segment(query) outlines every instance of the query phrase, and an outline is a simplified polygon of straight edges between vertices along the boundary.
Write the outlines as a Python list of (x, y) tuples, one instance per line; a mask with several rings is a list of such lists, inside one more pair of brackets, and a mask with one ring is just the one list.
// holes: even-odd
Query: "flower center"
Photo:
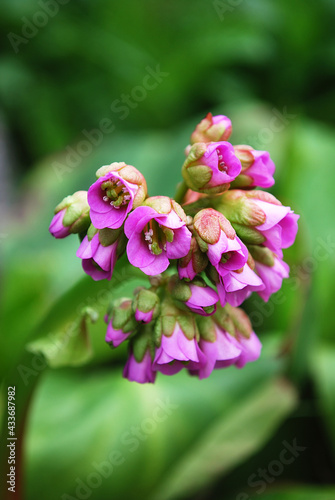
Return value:
[(145, 227), (143, 231), (144, 239), (148, 246), (149, 251), (154, 255), (160, 255), (164, 251), (166, 251), (166, 242), (172, 242), (173, 240), (174, 234), (172, 230), (163, 226), (159, 225), (156, 220), (152, 219)]
[(228, 171), (228, 167), (227, 166), (223, 160), (223, 155), (222, 157), (221, 153), (219, 149), (216, 149), (216, 151), (218, 158), (218, 169), (222, 172), (226, 172)]
[(232, 254), (230, 253), (232, 252), (225, 252), (227, 253), (223, 253), (220, 260), (221, 263), (224, 264), (229, 261), (229, 258), (230, 260)]
[(110, 204), (112, 206), (117, 209), (124, 205), (127, 205), (131, 199), (131, 196), (126, 186), (119, 180), (115, 180), (109, 179), (111, 180), (106, 181), (101, 185), (101, 189), (103, 192), (103, 201)]

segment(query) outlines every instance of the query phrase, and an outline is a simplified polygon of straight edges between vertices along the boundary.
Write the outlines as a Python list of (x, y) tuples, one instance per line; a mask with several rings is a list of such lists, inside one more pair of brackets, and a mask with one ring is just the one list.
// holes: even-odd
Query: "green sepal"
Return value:
[(113, 229), (108, 228), (104, 228), (99, 230), (99, 241), (102, 246), (106, 247), (112, 245), (118, 239), (120, 235), (123, 231), (123, 228)]
[(232, 222), (232, 225), (240, 239), (246, 244), (250, 245), (251, 244), (259, 245), (263, 243), (266, 239), (266, 237), (259, 231), (253, 227), (247, 226), (240, 224)]
[(215, 342), (217, 337), (216, 336), (215, 323), (212, 317), (200, 316), (197, 319), (198, 327), (200, 335), (201, 338), (209, 342)]
[(272, 251), (266, 247), (258, 245), (248, 245), (248, 248), (254, 260), (263, 264), (269, 267), (273, 267), (275, 263), (275, 259), (274, 255)]

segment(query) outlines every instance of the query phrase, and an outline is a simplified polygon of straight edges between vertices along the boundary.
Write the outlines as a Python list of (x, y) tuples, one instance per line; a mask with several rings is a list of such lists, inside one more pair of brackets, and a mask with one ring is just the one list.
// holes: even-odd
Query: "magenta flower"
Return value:
[(50, 233), (56, 238), (63, 238), (71, 234), (76, 234), (85, 233), (90, 225), (89, 208), (87, 200), (87, 191), (78, 191), (71, 195), (66, 197), (59, 203), (55, 209), (55, 214), (49, 227)]
[(198, 235), (204, 243), (203, 250), (207, 249), (207, 256), (210, 262), (216, 269), (218, 273), (222, 276), (233, 270), (240, 270), (248, 260), (248, 251), (246, 247), (237, 236), (229, 221), (219, 212), (210, 208), (204, 209), (197, 213), (194, 219), (194, 228)]
[(274, 266), (269, 266), (255, 260), (256, 271), (266, 287), (262, 290), (257, 291), (258, 295), (265, 301), (268, 301), (270, 296), (281, 288), (282, 284), (282, 280), (289, 277), (289, 266), (281, 259), (274, 256)]
[(219, 299), (218, 295), (215, 290), (208, 286), (198, 286), (194, 283), (189, 283), (189, 289), (191, 293), (191, 297), (183, 303), (192, 311), (200, 315), (204, 316), (208, 316), (214, 314), (216, 310), (216, 304)]
[(82, 259), (82, 266), (85, 272), (89, 275), (96, 281), (104, 279), (110, 280), (112, 277), (113, 271), (117, 258), (118, 240), (108, 246), (103, 246), (99, 240), (99, 233), (96, 233), (90, 241), (86, 235), (78, 248), (76, 256)]
[(153, 310), (146, 312), (141, 311), (138, 309), (136, 309), (135, 313), (135, 317), (136, 321), (140, 322), (141, 321), (145, 323), (148, 323), (152, 321), (153, 315)]
[(233, 146), (228, 142), (222, 141), (208, 144), (202, 143), (197, 143), (192, 146), (182, 168), (182, 174), (186, 183), (190, 189), (203, 193), (214, 194), (222, 192), (228, 189), (230, 184), (240, 173), (242, 168), (241, 163), (235, 154)]
[(191, 370), (198, 370), (207, 361), (204, 355), (201, 351), (195, 338), (190, 339), (186, 337), (177, 320), (173, 332), (170, 336), (162, 334), (161, 343), (160, 348), (157, 348), (153, 364), (153, 369), (167, 375), (172, 375), (178, 372), (183, 368), (186, 367)]
[(88, 190), (88, 202), (90, 206), (90, 212), (91, 220), (94, 226), (99, 229), (107, 228), (116, 229), (122, 226), (129, 212), (141, 204), (144, 200), (146, 196), (146, 183), (142, 174), (132, 166), (121, 163), (114, 163), (108, 166), (103, 167), (97, 171), (98, 179)]
[(275, 183), (273, 176), (275, 169), (275, 165), (271, 159), (269, 153), (266, 151), (259, 151), (254, 149), (249, 146), (240, 145), (234, 147), (235, 153), (241, 162), (242, 166), (241, 175), (234, 182), (233, 187), (251, 187), (258, 186), (264, 188), (270, 188)]
[(126, 332), (126, 333), (121, 329), (115, 329), (113, 326), (113, 317), (108, 323), (107, 330), (105, 338), (105, 341), (110, 344), (114, 347), (117, 347), (123, 342), (130, 336), (132, 332)]
[(133, 308), (135, 312), (135, 317), (136, 321), (140, 322), (147, 323), (151, 322), (153, 318), (156, 318), (159, 312), (159, 297), (154, 291), (143, 288), (138, 291), (135, 297), (133, 304)]
[(217, 283), (217, 288), (222, 308), (227, 302), (234, 307), (241, 305), (251, 294), (254, 291), (259, 292), (265, 288), (265, 286), (261, 278), (250, 268), (248, 264), (245, 264), (241, 270), (237, 271), (231, 271), (223, 275), (219, 275), (219, 283)]
[(208, 263), (208, 259), (205, 253), (201, 252), (201, 251), (195, 237), (192, 237), (191, 242), (191, 246), (189, 251), (187, 255), (183, 258), (179, 260), (178, 265), (178, 271), (180, 279), (186, 279), (193, 280), (197, 274), (205, 270)]
[(218, 242), (212, 245), (208, 243), (208, 249), (207, 253), (209, 260), (222, 277), (231, 271), (236, 271), (243, 268), (248, 259), (248, 251), (246, 247), (237, 236), (233, 239), (228, 238), (223, 231), (221, 231), (220, 238)]
[(234, 363), (237, 368), (242, 368), (246, 365), (244, 364), (255, 361), (259, 358), (261, 351), (262, 345), (256, 334), (252, 331), (249, 338), (243, 337), (245, 336), (239, 335), (238, 338), (239, 344), (242, 350), (241, 354), (238, 358)]
[(141, 361), (137, 361), (132, 351), (129, 356), (123, 371), (123, 377), (131, 381), (137, 382), (142, 384), (147, 383), (154, 383), (156, 376), (156, 372), (152, 368), (152, 363), (151, 356), (149, 350), (146, 351), (143, 358)]
[(208, 341), (201, 338), (200, 345), (201, 350), (206, 358), (206, 363), (201, 366), (197, 372), (200, 379), (208, 378), (214, 368), (220, 368), (227, 367), (237, 361), (242, 352), (242, 348), (233, 336), (215, 324), (214, 325), (216, 338), (214, 342)]
[(230, 136), (232, 132), (232, 127), (231, 120), (226, 116), (222, 115), (218, 115), (214, 116), (209, 112), (206, 117), (197, 125), (194, 131), (191, 136), (191, 144), (199, 142), (212, 142), (227, 141)]
[(142, 206), (135, 209), (129, 216), (125, 224), (125, 233), (129, 240), (127, 247), (127, 253), (130, 263), (134, 266), (140, 268), (146, 275), (156, 275), (161, 273), (167, 269), (170, 259), (178, 259), (187, 255), (190, 249), (191, 239), (191, 233), (186, 226), (186, 217), (182, 209), (175, 201), (163, 196), (150, 198), (146, 199), (146, 206)]
[(282, 253), (281, 249), (290, 247), (294, 242), (297, 232), (299, 215), (296, 214), (288, 207), (278, 204), (271, 203), (257, 199), (253, 199), (253, 201), (264, 213), (266, 218), (264, 223), (256, 226), (257, 230), (265, 237), (264, 245), (274, 252), (280, 257), (282, 257)]
[(52, 235), (53, 236), (58, 239), (67, 237), (70, 233), (70, 227), (68, 226), (64, 226), (63, 221), (66, 212), (66, 208), (64, 208), (64, 209), (55, 214), (53, 218), (49, 227), (49, 230)]

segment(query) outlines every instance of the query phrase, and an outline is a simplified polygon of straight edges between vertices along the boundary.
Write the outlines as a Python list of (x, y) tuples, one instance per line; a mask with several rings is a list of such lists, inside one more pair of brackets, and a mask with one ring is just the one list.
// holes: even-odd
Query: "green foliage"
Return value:
[[(335, 261), (334, 193), (335, 173), (331, 160), (335, 157), (334, 137), (335, 95), (332, 84), (334, 51), (334, 4), (327, 0), (318, 2), (290, 1), (217, 2), (207, 1), (136, 2), (78, 1), (59, 6), (59, 12), (15, 53), (7, 36), (11, 32), (20, 35), (25, 19), (32, 20), (41, 3), (34, 0), (1, 0), (0, 27), (5, 42), (0, 61), (0, 96), (1, 120), (7, 128), (16, 168), (6, 165), (13, 195), (13, 215), (0, 240), (1, 262), (0, 344), (1, 414), (6, 415), (6, 385), (16, 385), (17, 423), (23, 419), (31, 397), (31, 407), (26, 425), (25, 462), (26, 500), (39, 498), (58, 499), (65, 494), (76, 496), (77, 478), (87, 483), (88, 476), (115, 451), (113, 472), (91, 491), (90, 499), (121, 498), (210, 498), (214, 500), (246, 500), (256, 495), (247, 478), (279, 457), (283, 441), (297, 440), (307, 448), (302, 457), (267, 484), (259, 497), (265, 500), (334, 500), (335, 459), (335, 349), (333, 316)], [(80, 261), (75, 255), (79, 243), (76, 235), (57, 242), (47, 232), (54, 207), (69, 193), (90, 187), (97, 168), (116, 160), (135, 165), (146, 176), (150, 195), (173, 195), (184, 159), (182, 152), (197, 121), (210, 111), (229, 115), (233, 122), (233, 142), (269, 150), (277, 168), (272, 192), (301, 215), (297, 243), (284, 254), (291, 268), (291, 276), (268, 304), (254, 296), (244, 305), (264, 346), (261, 359), (241, 370), (219, 370), (202, 382), (181, 373), (173, 377), (158, 376), (155, 386), (140, 386), (121, 379), (126, 348), (110, 349), (104, 341), (105, 331), (104, 313), (112, 297), (130, 297), (134, 288), (146, 283), (141, 272), (127, 267), (125, 258), (119, 261), (111, 282), (100, 283), (83, 276)], [(158, 64), (164, 74), (158, 84), (122, 118), (114, 103), (143, 84), (149, 68), (155, 70)], [(112, 120), (114, 130), (105, 134), (91, 152), (69, 167), (69, 146), (75, 150), (87, 131), (99, 128), (102, 119)], [(157, 402), (169, 399), (172, 405), (166, 419), (155, 420), (154, 415), (164, 416)], [(143, 439), (133, 435), (133, 427), (146, 428)]]

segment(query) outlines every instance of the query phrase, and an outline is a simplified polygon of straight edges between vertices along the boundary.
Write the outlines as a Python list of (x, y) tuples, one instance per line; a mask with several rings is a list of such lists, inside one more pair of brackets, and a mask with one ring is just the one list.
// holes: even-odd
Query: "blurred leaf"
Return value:
[[(282, 361), (274, 357), (278, 346), (274, 345), (271, 336), (264, 340), (264, 351), (260, 360), (247, 366), (242, 370), (231, 368), (224, 370), (215, 370), (209, 379), (201, 381), (182, 372), (172, 377), (158, 375), (156, 383), (143, 385), (131, 383), (121, 377), (121, 367), (111, 364), (107, 369), (102, 367), (98, 370), (86, 367), (74, 370), (62, 369), (46, 372), (37, 391), (31, 410), (27, 438), (27, 475), (28, 481), (27, 500), (43, 497), (43, 492), (48, 491), (48, 500), (58, 500), (65, 493), (75, 496), (80, 480), (87, 484), (88, 476), (96, 471), (94, 464), (111, 463), (109, 458), (113, 451), (119, 451), (125, 462), (113, 468), (113, 473), (104, 478), (99, 488), (93, 488), (91, 499), (120, 498), (133, 498), (135, 483), (137, 498), (148, 498), (150, 493), (160, 485), (171, 467), (195, 445), (212, 426), (223, 420), (228, 413), (232, 419), (236, 409), (238, 415), (241, 410), (241, 401), (258, 396), (266, 378), (273, 377), (284, 369)], [(275, 394), (287, 413), (290, 386), (285, 397), (274, 383)], [(270, 417), (273, 431), (274, 420), (283, 418), (284, 410), (273, 406), (273, 413), (279, 415)], [(167, 403), (167, 412), (158, 410), (160, 402)], [(254, 415), (248, 425), (255, 426)], [(56, 482), (52, 480), (55, 476), (60, 479)], [(264, 424), (269, 432), (271, 426)]]
[(335, 349), (332, 345), (323, 345), (313, 354), (312, 365), (312, 372), (314, 377), (314, 381), (318, 397), (318, 403), (328, 431), (333, 447), (334, 459), (335, 461)]
[(217, 476), (224, 474), (240, 463), (257, 450), (266, 442), (279, 425), (292, 411), (296, 405), (296, 394), (293, 388), (285, 381), (275, 379), (253, 392), (248, 398), (230, 407), (227, 413), (215, 424), (209, 428), (195, 445), (186, 451), (185, 455), (174, 465), (173, 470), (164, 481), (157, 493), (152, 496), (154, 500), (169, 500), (196, 492), (210, 482)]
[(50, 367), (55, 368), (62, 366), (77, 366), (83, 364), (90, 359), (92, 355), (92, 351), (89, 339), (87, 325), (87, 321), (95, 322), (98, 318), (98, 312), (90, 308), (85, 308), (82, 312), (71, 324), (66, 326), (63, 330), (39, 339), (27, 345), (28, 351), (37, 354), (43, 354), (47, 361)]
[(277, 491), (262, 494), (260, 497), (263, 500), (334, 500), (335, 496), (335, 487), (320, 487), (318, 488), (311, 486), (303, 488), (304, 487), (297, 487), (286, 489), (280, 489)]

